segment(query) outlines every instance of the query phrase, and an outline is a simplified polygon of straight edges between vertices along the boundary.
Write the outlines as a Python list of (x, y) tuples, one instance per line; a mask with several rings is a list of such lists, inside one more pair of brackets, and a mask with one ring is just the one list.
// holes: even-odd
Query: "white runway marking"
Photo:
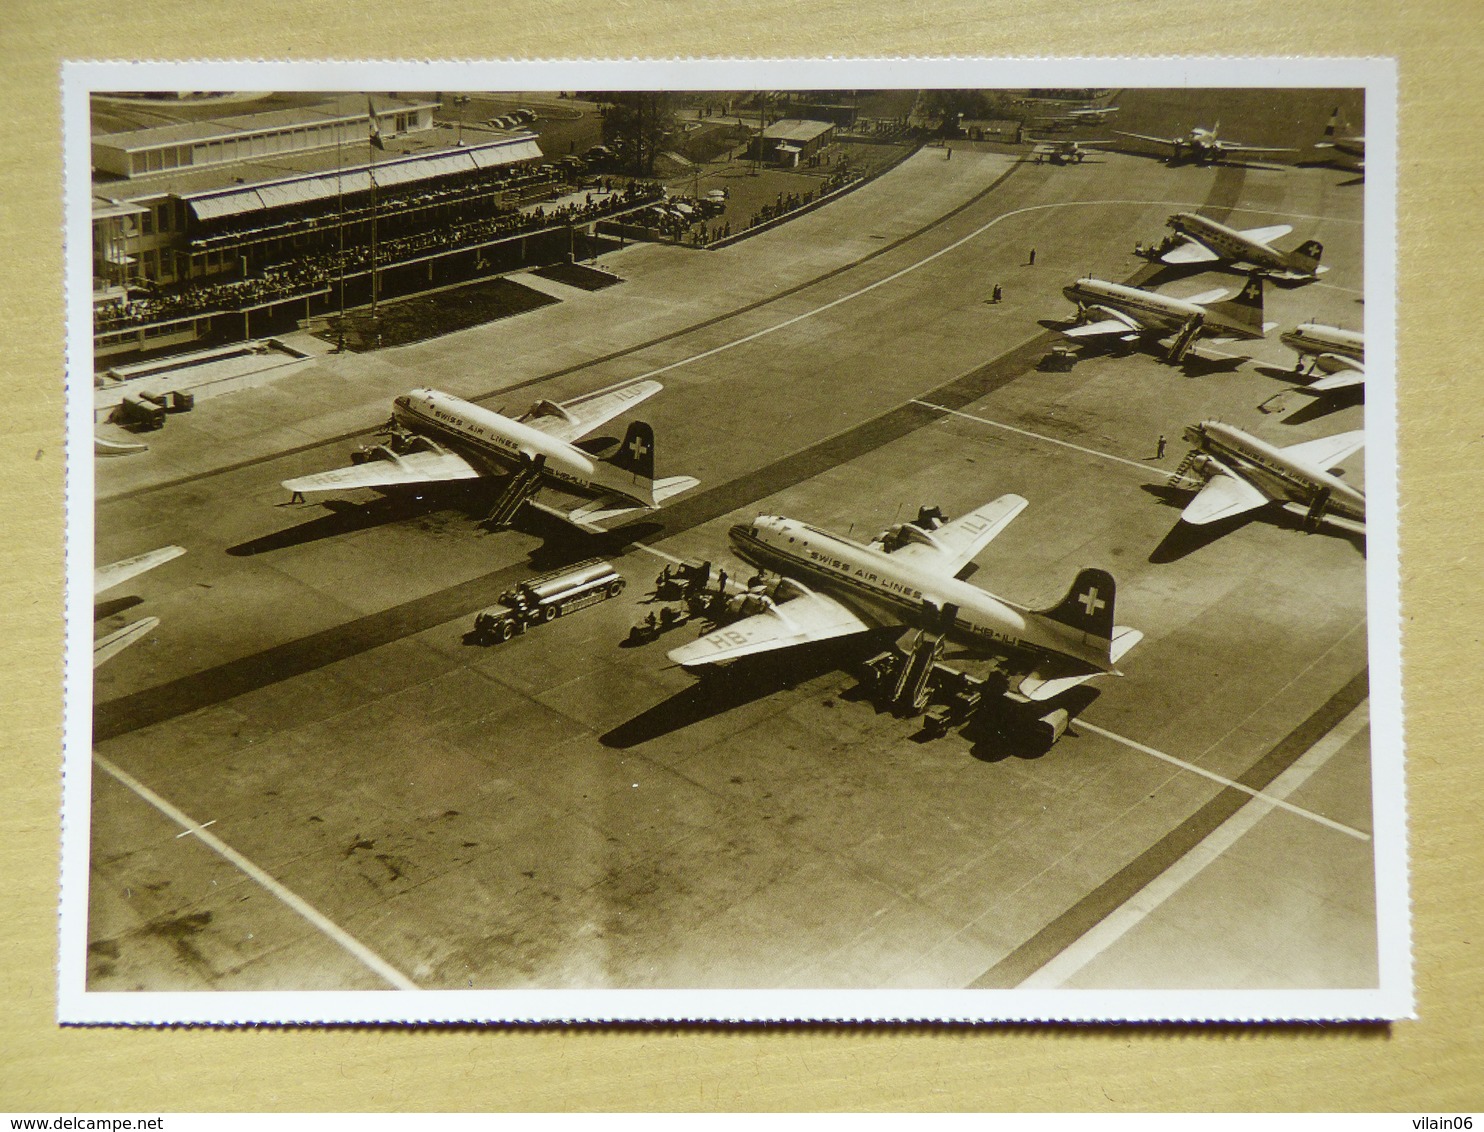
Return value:
[[(1272, 806), (1248, 806), (1227, 820), (1178, 861), (1117, 910), (1021, 983), (1020, 988), (1059, 988), (1160, 907), (1271, 812)], [(1368, 703), (1361, 704), (1271, 783), (1268, 794), (1258, 796), (1262, 800), (1273, 804), (1299, 787), (1369, 723)]]
[[(1073, 726), (1099, 735), (1225, 786), (1247, 794), (1253, 798), (1363, 841), (1371, 840), (1369, 834), (1289, 803), (1269, 793), (1260, 791), (1124, 736), (1092, 724), (1079, 718)], [(1358, 709), (1311, 749), (1316, 750), (1333, 736), (1342, 735), (1341, 744), (1368, 722), (1368, 714)], [(1358, 714), (1360, 722), (1349, 732), (1342, 731)]]
[(911, 402), (937, 411), (1080, 452), (1084, 454), (1119, 463), (1136, 469), (1153, 482), (1162, 482), (1170, 477), (1168, 472), (1161, 473), (1142, 463), (1024, 429), (914, 398)]
[(229, 846), (105, 757), (95, 752), (92, 760), (105, 772), (172, 821), (181, 826), (269, 892), (332, 940), (393, 986), (402, 990), (419, 990), (418, 985), (372, 950), (247, 858)]

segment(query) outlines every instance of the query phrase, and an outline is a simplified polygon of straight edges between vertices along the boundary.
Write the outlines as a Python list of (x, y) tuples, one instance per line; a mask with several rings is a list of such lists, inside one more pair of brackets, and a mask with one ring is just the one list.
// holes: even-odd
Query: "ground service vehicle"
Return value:
[(625, 580), (608, 561), (594, 558), (522, 581), (502, 595), (498, 603), (482, 610), (475, 616), (474, 637), (482, 642), (505, 641), (531, 624), (549, 622), (557, 617), (617, 596), (625, 587)]

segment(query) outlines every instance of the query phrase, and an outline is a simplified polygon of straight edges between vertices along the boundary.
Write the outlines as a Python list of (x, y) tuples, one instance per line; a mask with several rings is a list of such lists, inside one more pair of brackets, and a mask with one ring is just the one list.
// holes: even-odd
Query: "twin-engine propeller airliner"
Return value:
[[(98, 567), (94, 571), (94, 592), (96, 596), (186, 553), (183, 547), (170, 545)], [(133, 622), (95, 641), (92, 666), (96, 668), (145, 636), (160, 624), (159, 618), (151, 616)]]
[(1280, 335), (1280, 341), (1299, 355), (1299, 369), (1306, 359), (1309, 363), (1306, 373), (1318, 371), (1326, 376), (1310, 382), (1303, 390), (1318, 396), (1364, 386), (1365, 377), (1364, 333), (1316, 323), (1304, 323)]
[(1185, 430), (1184, 438), (1194, 446), (1171, 478), (1171, 486), (1198, 487), (1198, 493), (1181, 514), (1183, 521), (1197, 526), (1245, 514), (1272, 504), (1302, 518), (1311, 530), (1325, 522), (1343, 531), (1365, 534), (1365, 494), (1343, 480), (1333, 471), (1364, 445), (1363, 429), (1283, 447), (1274, 446), (1236, 427), (1216, 420), (1206, 420)]
[(1199, 336), (1220, 340), (1261, 338), (1277, 323), (1263, 322), (1263, 283), (1260, 275), (1252, 274), (1238, 295), (1227, 299), (1228, 291), (1220, 289), (1182, 300), (1151, 291), (1086, 277), (1064, 288), (1064, 296), (1078, 306), (1077, 323), (1060, 331), (1073, 339), (1111, 339), (1131, 344), (1147, 337), (1161, 338), (1174, 334), (1166, 359), (1177, 364)]
[(601, 523), (638, 510), (655, 510), (669, 497), (698, 485), (689, 475), (654, 479), (654, 432), (646, 422), (632, 422), (620, 447), (609, 456), (594, 456), (574, 442), (664, 388), (659, 382), (643, 380), (562, 403), (540, 400), (520, 418), (511, 418), (432, 388), (419, 388), (395, 399), (391, 421), (382, 429), (382, 442), (353, 453), (353, 467), (283, 481), (284, 488), (299, 493), (428, 484), (504, 476), (508, 483), (486, 519), (493, 525), (508, 525), (523, 504), (545, 485), (593, 498), (571, 511), (543, 508), (586, 530), (602, 530)]
[(730, 529), (731, 544), (742, 559), (783, 579), (765, 611), (731, 624), (667, 654), (676, 664), (695, 669), (767, 651), (881, 629), (912, 627), (920, 632), (912, 651), (914, 664), (931, 661), (946, 640), (963, 647), (971, 657), (1005, 659), (1015, 667), (1021, 694), (1032, 700), (1047, 700), (1098, 675), (1121, 675), (1114, 665), (1143, 636), (1138, 630), (1114, 625), (1115, 580), (1102, 569), (1082, 569), (1062, 601), (1037, 611), (1009, 602), (965, 581), (972, 559), (1028, 505), (1024, 498), (1010, 493), (956, 520), (930, 530), (913, 522), (891, 528), (869, 543), (860, 543), (789, 518), (765, 515)]
[(1336, 106), (1324, 131), (1324, 141), (1315, 143), (1314, 148), (1318, 149), (1333, 150), (1336, 156), (1333, 163), (1344, 168), (1364, 173), (1365, 166), (1365, 135), (1341, 136), (1339, 132), (1341, 120), (1340, 108)]
[(1292, 251), (1281, 251), (1271, 246), (1271, 241), (1287, 235), (1293, 230), (1291, 225), (1282, 224), (1243, 230), (1235, 229), (1191, 212), (1179, 212), (1170, 217), (1166, 224), (1183, 238), (1183, 242), (1160, 257), (1164, 263), (1175, 265), (1219, 263), (1255, 269), (1274, 279), (1295, 282), (1309, 282), (1328, 269), (1320, 265), (1324, 247), (1316, 240), (1308, 240)]
[(1219, 163), (1231, 158), (1257, 154), (1295, 152), (1291, 147), (1251, 146), (1218, 139), (1220, 125), (1218, 121), (1212, 128), (1196, 127), (1183, 137), (1167, 138), (1118, 130), (1114, 132), (1124, 136), (1168, 147), (1172, 150), (1170, 162), (1175, 165), (1187, 159), (1199, 164)]

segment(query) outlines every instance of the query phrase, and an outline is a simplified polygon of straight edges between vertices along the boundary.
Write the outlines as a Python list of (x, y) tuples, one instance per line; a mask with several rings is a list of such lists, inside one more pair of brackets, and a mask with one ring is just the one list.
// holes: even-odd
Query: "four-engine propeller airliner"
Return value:
[(930, 530), (912, 523), (891, 528), (869, 543), (861, 543), (785, 517), (764, 515), (729, 530), (734, 551), (744, 560), (784, 578), (766, 610), (722, 628), (668, 654), (676, 664), (695, 669), (767, 651), (886, 628), (912, 627), (920, 633), (912, 647), (912, 665), (930, 665), (946, 640), (962, 646), (970, 656), (1006, 659), (1018, 667), (1019, 693), (1033, 700), (1047, 700), (1098, 675), (1117, 675), (1116, 662), (1143, 637), (1138, 630), (1114, 625), (1115, 580), (1102, 569), (1082, 569), (1062, 601), (1039, 611), (1004, 600), (965, 581), (971, 560), (1027, 506), (1025, 498), (1008, 494), (956, 520)]
[(1253, 274), (1235, 297), (1227, 298), (1227, 290), (1208, 292), (1183, 300), (1139, 288), (1085, 277), (1062, 289), (1065, 297), (1078, 306), (1077, 323), (1060, 331), (1070, 338), (1112, 339), (1133, 343), (1143, 338), (1175, 335), (1167, 354), (1167, 360), (1178, 364), (1197, 337), (1255, 339), (1262, 338), (1275, 323), (1263, 322), (1263, 283), (1260, 275)]
[(1301, 388), (1318, 396), (1363, 386), (1365, 378), (1364, 333), (1316, 323), (1304, 323), (1280, 335), (1280, 341), (1299, 355), (1299, 369), (1307, 358), (1309, 364), (1304, 373), (1320, 372), (1326, 375)]
[(1188, 159), (1198, 164), (1219, 163), (1233, 157), (1272, 153), (1297, 152), (1290, 147), (1252, 146), (1218, 139), (1220, 125), (1218, 121), (1212, 128), (1196, 127), (1183, 137), (1167, 138), (1118, 130), (1120, 135), (1168, 147), (1172, 150), (1170, 160), (1173, 165)]
[[(98, 595), (186, 553), (183, 547), (170, 545), (98, 567), (94, 570), (94, 596)], [(150, 616), (133, 622), (95, 641), (92, 667), (96, 668), (145, 636), (160, 624), (159, 618)]]
[(1284, 252), (1270, 246), (1272, 241), (1290, 233), (1293, 226), (1285, 224), (1242, 230), (1232, 228), (1194, 213), (1181, 212), (1170, 216), (1166, 225), (1185, 238), (1183, 242), (1160, 257), (1163, 262), (1173, 265), (1219, 263), (1254, 269), (1274, 279), (1289, 281), (1310, 281), (1328, 269), (1319, 264), (1324, 248), (1317, 240), (1308, 240), (1292, 251)]
[(1339, 477), (1333, 470), (1364, 445), (1363, 429), (1282, 447), (1272, 445), (1232, 425), (1209, 419), (1185, 430), (1184, 438), (1194, 446), (1170, 480), (1172, 486), (1194, 486), (1199, 491), (1180, 516), (1185, 523), (1204, 525), (1245, 514), (1272, 504), (1301, 517), (1312, 530), (1324, 522), (1347, 532), (1365, 534), (1365, 494)]
[(586, 530), (602, 530), (601, 523), (637, 510), (655, 510), (669, 497), (698, 485), (689, 475), (654, 479), (654, 432), (646, 422), (631, 422), (623, 442), (613, 454), (600, 457), (585, 450), (574, 442), (663, 389), (659, 382), (644, 380), (561, 403), (541, 399), (523, 417), (511, 418), (432, 388), (418, 388), (395, 399), (392, 420), (382, 429), (383, 442), (355, 452), (351, 468), (284, 480), (282, 485), (293, 493), (303, 493), (426, 484), (504, 476), (508, 482), (486, 521), (505, 526), (544, 483), (591, 499), (571, 511), (543, 508)]

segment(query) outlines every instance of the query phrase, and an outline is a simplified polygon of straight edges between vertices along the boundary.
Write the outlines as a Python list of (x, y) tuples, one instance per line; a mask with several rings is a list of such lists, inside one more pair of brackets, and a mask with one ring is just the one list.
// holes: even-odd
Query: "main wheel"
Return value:
[(500, 639), (502, 642), (510, 640), (514, 634), (515, 630), (513, 623), (508, 619), (501, 623), (499, 631)]
[(607, 592), (610, 597), (616, 597), (621, 593), (625, 585), (624, 579), (619, 578), (609, 584)]

